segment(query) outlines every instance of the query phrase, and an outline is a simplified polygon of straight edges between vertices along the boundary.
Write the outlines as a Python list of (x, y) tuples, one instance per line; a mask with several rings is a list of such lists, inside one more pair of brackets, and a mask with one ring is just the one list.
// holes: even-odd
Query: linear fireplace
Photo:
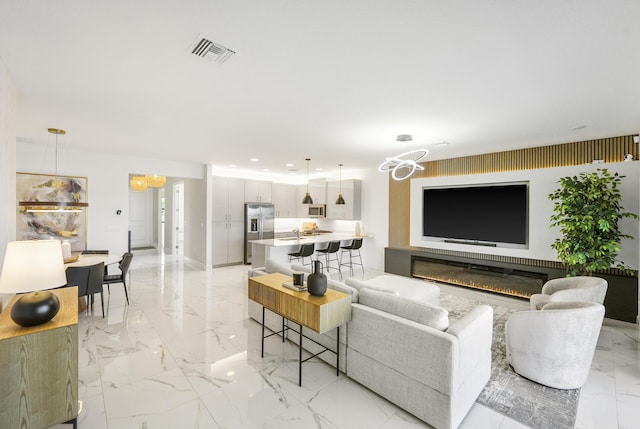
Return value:
[(499, 267), (464, 262), (418, 257), (413, 256), (411, 260), (411, 276), (447, 283), (458, 286), (462, 286), (527, 299), (533, 294), (540, 293), (543, 285), (548, 278), (547, 274), (507, 269)]

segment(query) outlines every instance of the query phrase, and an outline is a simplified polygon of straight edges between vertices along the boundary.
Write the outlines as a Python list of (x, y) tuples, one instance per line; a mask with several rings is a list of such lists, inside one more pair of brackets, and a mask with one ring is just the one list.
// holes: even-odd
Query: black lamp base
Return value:
[(15, 302), (11, 310), (11, 319), (20, 326), (27, 327), (39, 325), (50, 321), (58, 313), (60, 306), (59, 298), (54, 294), (48, 291), (38, 291), (25, 294)]

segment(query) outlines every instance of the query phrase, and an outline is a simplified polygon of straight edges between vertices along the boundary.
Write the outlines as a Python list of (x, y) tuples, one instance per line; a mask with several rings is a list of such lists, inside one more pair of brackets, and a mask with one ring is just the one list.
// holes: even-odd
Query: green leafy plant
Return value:
[(568, 276), (589, 275), (598, 270), (605, 270), (614, 267), (627, 271), (631, 269), (622, 262), (617, 260), (617, 256), (620, 251), (621, 240), (626, 238), (633, 239), (631, 235), (623, 234), (619, 228), (619, 221), (623, 218), (639, 218), (636, 214), (624, 211), (620, 204), (621, 198), (619, 186), (623, 177), (617, 173), (612, 174), (606, 169), (600, 169), (592, 173), (581, 173), (577, 176), (560, 178), (561, 187), (549, 195), (549, 199), (554, 201), (554, 213), (550, 218), (552, 227), (559, 227), (562, 237), (555, 240), (551, 247), (556, 250), (559, 259), (566, 267)]

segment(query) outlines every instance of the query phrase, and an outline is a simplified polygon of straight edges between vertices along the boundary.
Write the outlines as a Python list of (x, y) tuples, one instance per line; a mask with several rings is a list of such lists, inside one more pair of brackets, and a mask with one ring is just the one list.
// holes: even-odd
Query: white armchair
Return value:
[(598, 277), (578, 276), (574, 277), (559, 278), (550, 280), (545, 283), (540, 294), (535, 294), (530, 297), (530, 306), (532, 310), (539, 310), (547, 304), (551, 302), (592, 302), (600, 304), (604, 304), (604, 300), (607, 292), (608, 284), (606, 280)]
[(553, 302), (544, 306), (541, 311), (534, 310), (517, 312), (512, 314), (505, 325), (505, 341), (507, 358), (515, 372), (535, 382), (558, 389), (571, 389), (581, 387), (587, 380), (604, 316), (605, 309), (601, 304), (586, 302)]

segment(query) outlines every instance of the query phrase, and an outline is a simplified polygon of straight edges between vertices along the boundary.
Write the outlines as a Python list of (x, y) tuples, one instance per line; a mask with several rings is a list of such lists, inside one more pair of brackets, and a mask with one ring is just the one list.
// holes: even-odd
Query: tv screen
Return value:
[(528, 185), (520, 182), (511, 184), (482, 185), (472, 186), (423, 188), (423, 238), (430, 239), (460, 241), (470, 244), (476, 244), (496, 246), (505, 245), (526, 246), (528, 235)]

